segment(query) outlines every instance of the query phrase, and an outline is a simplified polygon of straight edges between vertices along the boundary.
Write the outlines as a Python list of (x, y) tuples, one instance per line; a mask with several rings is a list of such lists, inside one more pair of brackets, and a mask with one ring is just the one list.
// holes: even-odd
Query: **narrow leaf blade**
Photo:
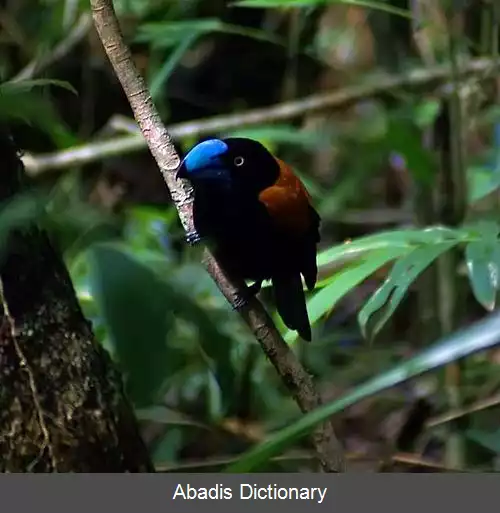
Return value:
[[(309, 317), (311, 324), (319, 320), (322, 316), (331, 311), (342, 298), (358, 285), (387, 263), (397, 258), (408, 251), (407, 247), (402, 247), (395, 250), (382, 250), (372, 253), (365, 259), (361, 259), (350, 266), (336, 273), (333, 277), (329, 279), (329, 284), (324, 287), (309, 300), (307, 308)], [(296, 332), (288, 331), (284, 339), (289, 342), (297, 337)]]
[(272, 458), (280, 454), (298, 440), (309, 434), (319, 424), (329, 420), (332, 416), (365, 399), (402, 383), (421, 374), (438, 368), (463, 358), (476, 352), (491, 348), (500, 342), (500, 314), (495, 313), (465, 329), (459, 331), (439, 341), (434, 345), (416, 356), (394, 367), (385, 373), (370, 380), (339, 399), (331, 402), (303, 416), (297, 421), (267, 438), (264, 442), (249, 450), (235, 463), (226, 467), (225, 472), (242, 473), (255, 471)]
[(318, 266), (328, 265), (350, 257), (352, 258), (367, 252), (384, 249), (406, 247), (409, 249), (421, 245), (428, 245), (437, 244), (447, 241), (456, 241), (465, 240), (469, 234), (466, 230), (449, 228), (440, 226), (437, 226), (424, 229), (416, 229), (398, 230), (383, 232), (359, 238), (333, 247), (318, 254)]
[(368, 330), (368, 322), (372, 316), (376, 312), (382, 309), (382, 314), (374, 326), (370, 336), (375, 336), (383, 327), (390, 318), (403, 299), (408, 289), (413, 282), (436, 258), (456, 245), (459, 241), (449, 241), (430, 246), (424, 246), (416, 249), (396, 263), (384, 284), (376, 291), (363, 307), (358, 316), (358, 320), (364, 336), (367, 336)]

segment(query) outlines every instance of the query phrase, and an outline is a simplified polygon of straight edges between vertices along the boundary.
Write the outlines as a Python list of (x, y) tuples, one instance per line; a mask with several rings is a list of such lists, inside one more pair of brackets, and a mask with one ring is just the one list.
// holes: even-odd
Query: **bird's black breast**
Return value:
[(221, 260), (226, 268), (238, 274), (241, 278), (253, 280), (268, 279), (273, 275), (280, 258), (280, 249), (279, 236), (274, 229), (266, 209), (256, 198), (219, 191), (196, 191), (194, 205), (194, 224), (199, 234), (213, 243), (217, 258)]

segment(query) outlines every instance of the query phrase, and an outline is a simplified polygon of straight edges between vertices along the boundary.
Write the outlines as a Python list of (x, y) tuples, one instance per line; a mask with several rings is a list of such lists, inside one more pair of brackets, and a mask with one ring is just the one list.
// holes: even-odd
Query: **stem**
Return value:
[[(466, 128), (464, 124), (458, 56), (460, 49), (455, 22), (461, 13), (449, 13), (448, 21), (449, 43), (449, 55), (452, 73), (452, 90), (447, 107), (449, 141), (445, 141), (442, 150), (442, 163), (439, 202), (440, 221), (451, 226), (461, 225), (465, 217), (467, 201), (467, 179), (465, 161)], [(455, 330), (460, 322), (464, 299), (457, 274), (457, 270), (461, 257), (457, 250), (452, 250), (438, 260), (439, 277), (438, 285), (439, 293), (439, 318), (441, 335), (445, 336)], [(445, 455), (446, 465), (455, 468), (465, 468), (465, 444), (460, 423), (450, 422)], [(450, 409), (457, 409), (462, 406), (461, 383), (462, 363), (457, 362), (447, 366), (444, 371), (445, 389)]]

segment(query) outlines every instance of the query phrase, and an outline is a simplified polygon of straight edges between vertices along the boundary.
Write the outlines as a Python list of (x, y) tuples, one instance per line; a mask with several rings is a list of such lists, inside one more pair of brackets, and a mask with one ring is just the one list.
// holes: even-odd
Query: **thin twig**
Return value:
[(399, 453), (392, 456), (392, 462), (397, 463), (424, 468), (430, 471), (450, 473), (466, 473), (473, 472), (469, 469), (465, 470), (460, 467), (451, 467), (441, 463), (426, 459), (417, 454), (409, 453)]
[[(171, 137), (178, 139), (189, 136), (200, 136), (220, 132), (226, 132), (248, 126), (283, 121), (302, 116), (307, 113), (343, 107), (364, 98), (376, 96), (402, 88), (428, 86), (434, 83), (446, 81), (451, 73), (449, 64), (430, 68), (420, 68), (401, 75), (377, 74), (365, 83), (339, 90), (319, 93), (301, 99), (263, 108), (255, 109), (242, 113), (218, 116), (212, 118), (181, 123), (170, 127), (169, 132)], [(140, 133), (120, 136), (106, 141), (97, 141), (49, 154), (33, 155), (25, 154), (23, 159), (27, 172), (31, 175), (37, 175), (50, 170), (59, 170), (73, 166), (79, 166), (111, 157), (139, 151), (146, 149), (146, 142)], [(476, 59), (465, 63), (460, 69), (461, 76), (478, 75), (487, 75), (500, 66), (498, 61), (490, 59)]]
[[(130, 51), (124, 42), (114, 10), (112, 0), (90, 0), (95, 26), (109, 59), (129, 101), (136, 120), (154, 158), (159, 166), (177, 209), (182, 223), (186, 231), (193, 231), (192, 200), (192, 190), (174, 177), (179, 164), (179, 159), (169, 134), (163, 124), (150, 96), (145, 83), (134, 65)], [(238, 311), (254, 334), (260, 345), (303, 412), (309, 412), (321, 405), (321, 399), (310, 376), (304, 369), (294, 353), (285, 342), (260, 302), (255, 297), (248, 305)], [(327, 472), (339, 472), (344, 470), (343, 450), (335, 435), (330, 421), (317, 427), (312, 437), (312, 441), (323, 470)], [(244, 284), (231, 282), (224, 271), (206, 248), (205, 248), (203, 260), (208, 271), (226, 298), (233, 304)]]
[(500, 395), (498, 393), (485, 399), (481, 399), (465, 407), (455, 410), (450, 410), (431, 419), (425, 424), (427, 429), (438, 427), (444, 424), (455, 421), (469, 415), (483, 411), (490, 408), (497, 407), (500, 405)]
[(43, 56), (35, 58), (14, 77), (11, 81), (18, 81), (30, 79), (54, 63), (60, 60), (70, 53), (73, 48), (84, 39), (92, 25), (92, 20), (89, 13), (84, 13), (65, 38), (49, 53)]

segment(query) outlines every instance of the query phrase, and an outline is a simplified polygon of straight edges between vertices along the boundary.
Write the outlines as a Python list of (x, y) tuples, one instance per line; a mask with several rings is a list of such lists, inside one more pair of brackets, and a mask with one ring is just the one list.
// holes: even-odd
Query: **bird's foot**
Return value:
[(233, 302), (232, 306), (235, 311), (239, 311), (243, 309), (248, 306), (248, 302), (249, 302), (247, 298), (240, 295), (236, 296)]
[(237, 296), (233, 302), (233, 309), (237, 311), (242, 309), (248, 306), (250, 300), (256, 296), (259, 292), (261, 290), (261, 286), (262, 282), (258, 281), (253, 284), (249, 286)]
[(188, 245), (193, 246), (197, 245), (201, 241), (201, 237), (197, 231), (195, 230), (194, 230), (187, 233), (186, 234), (185, 239)]

